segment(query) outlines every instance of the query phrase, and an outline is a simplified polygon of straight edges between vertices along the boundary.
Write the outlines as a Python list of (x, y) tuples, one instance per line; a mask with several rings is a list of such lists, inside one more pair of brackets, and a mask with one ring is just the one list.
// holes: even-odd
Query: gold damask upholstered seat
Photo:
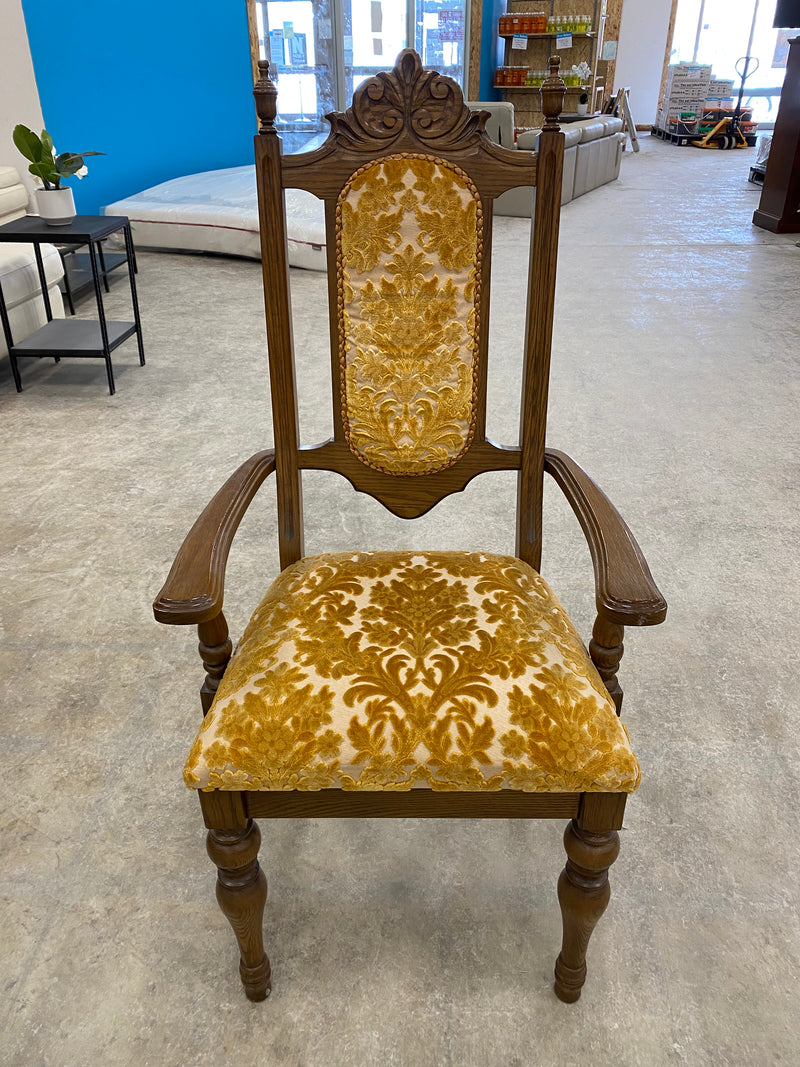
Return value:
[(515, 557), (449, 552), (365, 553), (311, 556), (285, 569), (264, 597), (233, 656), (187, 761), (184, 778), (191, 788), (237, 790), (402, 790), (423, 787), (441, 790), (634, 791), (640, 773), (625, 730), (577, 633), (543, 578)]
[[(217, 876), (217, 899), (238, 940), (242, 983), (250, 1000), (264, 1000), (272, 979), (261, 932), (267, 884), (258, 862), (259, 818), (567, 818), (567, 861), (558, 884), (564, 935), (555, 970), (555, 992), (564, 1002), (577, 1000), (585, 980), (588, 939), (609, 899), (608, 868), (616, 858), (626, 799), (639, 783), (639, 767), (619, 717), (623, 694), (617, 679), (625, 626), (661, 622), (667, 610), (633, 535), (605, 495), (568, 455), (545, 447), (563, 148), (557, 119), (565, 96), (556, 56), (541, 92), (545, 123), (536, 153), (504, 150), (484, 135), (485, 114), (467, 109), (457, 83), (422, 67), (419, 55), (406, 49), (394, 67), (359, 84), (347, 111), (330, 115), (331, 135), (313, 152), (284, 157), (276, 128), (276, 91), (264, 62), (255, 92), (260, 128), (255, 143), (274, 446), (247, 459), (217, 493), (186, 537), (153, 609), (159, 622), (197, 625), (205, 679), (201, 692), (204, 719), (186, 764), (185, 781), (198, 795)], [(334, 471), (401, 519), (416, 519), (487, 471), (517, 479), (514, 556), (492, 555), (489, 540), (476, 551), (375, 552), (381, 545), (355, 545), (347, 552), (306, 557), (301, 479), (306, 470)], [(300, 445), (284, 196), (285, 189), (304, 189), (324, 201), (333, 408), (330, 440)], [(502, 447), (486, 437), (493, 204), (506, 190), (536, 186), (519, 397), (520, 439)], [(234, 654), (223, 610), (226, 563), (234, 535), (254, 496), (268, 479), (275, 485), (280, 568)], [(593, 565), (597, 616), (587, 650), (541, 575), (545, 473), (562, 489), (586, 536)], [(480, 509), (467, 519), (480, 531)]]

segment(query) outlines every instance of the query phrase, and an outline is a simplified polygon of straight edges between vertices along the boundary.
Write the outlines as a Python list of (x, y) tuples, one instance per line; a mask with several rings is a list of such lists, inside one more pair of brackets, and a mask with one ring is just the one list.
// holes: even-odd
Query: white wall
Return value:
[(671, 0), (624, 0), (614, 79), (615, 87), (631, 86), (630, 98), (632, 115), (637, 124), (651, 124), (655, 119), (658, 102), (671, 8)]
[(35, 187), (32, 178), (27, 172), (25, 161), (13, 144), (12, 131), (17, 124), (22, 123), (39, 132), (44, 126), (23, 13), (21, 0), (0, 0), (0, 165), (15, 166), (20, 172), (23, 180), (31, 191)]

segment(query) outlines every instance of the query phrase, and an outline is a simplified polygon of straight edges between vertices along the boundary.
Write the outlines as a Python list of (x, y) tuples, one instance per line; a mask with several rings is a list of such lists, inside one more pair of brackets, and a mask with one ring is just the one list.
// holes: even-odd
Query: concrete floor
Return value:
[[(563, 214), (549, 441), (582, 461), (615, 501), (638, 536), (671, 607), (667, 623), (650, 631), (629, 631), (622, 674), (626, 721), (643, 768), (643, 786), (630, 802), (609, 908), (593, 939), (583, 1000), (563, 1006), (550, 991), (561, 926), (554, 886), (563, 861), (560, 824), (306, 821), (264, 826), (262, 862), (271, 884), (265, 926), (275, 981), (271, 1000), (252, 1006), (240, 991), (232, 935), (216, 905), (197, 801), (181, 784), (182, 763), (198, 719), (199, 662), (192, 632), (156, 626), (149, 608), (181, 539), (213, 491), (242, 459), (272, 440), (258, 263), (218, 258), (141, 254), (139, 283), (148, 365), (139, 369), (133, 341), (115, 354), (118, 394), (109, 399), (101, 362), (24, 363), (24, 394), (14, 394), (7, 360), (0, 361), (3, 600), (0, 610), (3, 774), (0, 784), (0, 1063), (18, 1065), (530, 1065), (791, 1064), (800, 1062), (797, 1010), (800, 945), (797, 911), (798, 677), (798, 305), (800, 254), (795, 237), (771, 235), (750, 225), (759, 190), (745, 182), (752, 153), (683, 150), (645, 137), (640, 155), (625, 154), (620, 180), (565, 207)], [(512, 549), (513, 478), (489, 476), (410, 526), (328, 475), (307, 478), (308, 552), (365, 546)], [(521, 219), (496, 224), (491, 428), (497, 440), (513, 440), (523, 301), (521, 275), (528, 235)], [(294, 272), (303, 438), (317, 440), (329, 429), (324, 289), (320, 274)], [(273, 487), (268, 483), (242, 527), (229, 566), (227, 613), (238, 633), (277, 567)], [(544, 572), (587, 636), (592, 616), (592, 572), (582, 535), (554, 486), (547, 487)], [(118, 318), (125, 307), (122, 281), (108, 302)]]

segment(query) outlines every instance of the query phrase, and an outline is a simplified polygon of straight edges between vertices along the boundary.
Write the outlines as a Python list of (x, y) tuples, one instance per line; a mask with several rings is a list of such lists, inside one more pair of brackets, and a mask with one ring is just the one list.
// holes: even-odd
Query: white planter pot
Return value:
[(583, 116), (587, 115), (588, 111), (588, 103), (582, 103), (578, 102), (577, 105), (577, 113), (579, 116)]
[(67, 187), (59, 189), (36, 190), (35, 194), (39, 215), (47, 225), (58, 226), (69, 224), (76, 216), (76, 212), (72, 189)]

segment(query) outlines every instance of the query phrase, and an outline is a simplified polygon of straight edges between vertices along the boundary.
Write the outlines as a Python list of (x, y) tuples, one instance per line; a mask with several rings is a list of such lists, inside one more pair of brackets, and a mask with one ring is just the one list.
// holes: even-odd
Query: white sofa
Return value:
[[(618, 177), (625, 136), (621, 131), (623, 120), (607, 115), (589, 117), (561, 125), (565, 138), (565, 147), (562, 182), (562, 205), (587, 192)], [(489, 137), (501, 146), (511, 149), (534, 151), (538, 145), (538, 131), (527, 131), (514, 138), (514, 106), (508, 102), (486, 102), (476, 101), (467, 103), (471, 109), (491, 112), (485, 128)], [(495, 203), (495, 214), (530, 217), (533, 200), (531, 188), (522, 187), (505, 192)]]
[[(47, 321), (33, 246), (28, 243), (0, 243), (0, 283), (8, 312), (13, 341), (17, 343), (30, 335)], [(16, 169), (9, 166), (0, 166), (0, 225), (24, 216), (27, 212), (29, 197)], [(58, 283), (63, 275), (62, 261), (55, 247), (50, 244), (41, 244), (41, 251), (53, 317), (64, 317), (63, 303)], [(0, 328), (0, 357), (7, 354), (4, 332)]]

